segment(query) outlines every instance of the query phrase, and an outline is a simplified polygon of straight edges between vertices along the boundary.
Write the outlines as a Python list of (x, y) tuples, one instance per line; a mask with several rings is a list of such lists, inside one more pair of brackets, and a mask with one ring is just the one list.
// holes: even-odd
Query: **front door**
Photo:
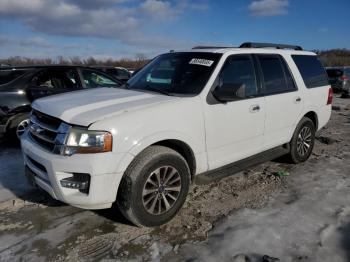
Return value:
[(214, 169), (222, 166), (245, 158), (255, 154), (261, 152), (263, 140), (265, 113), (265, 103), (264, 99), (261, 95), (256, 76), (253, 59), (251, 55), (234, 55), (227, 58), (214, 85), (219, 87), (225, 85), (240, 86), (239, 90), (232, 90), (236, 97), (234, 101), (223, 103), (217, 102), (208, 102), (204, 105), (205, 111), (205, 116), (206, 138), (209, 169)]

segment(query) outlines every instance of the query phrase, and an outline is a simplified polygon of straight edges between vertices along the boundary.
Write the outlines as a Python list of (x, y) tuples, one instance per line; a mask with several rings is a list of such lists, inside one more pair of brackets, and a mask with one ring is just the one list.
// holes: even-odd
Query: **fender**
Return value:
[(134, 144), (125, 155), (119, 163), (117, 172), (124, 172), (136, 156), (148, 147), (156, 143), (166, 140), (178, 140), (188, 145), (192, 150), (194, 154), (195, 159), (197, 168), (198, 171), (207, 169), (207, 155), (205, 150), (205, 146), (203, 144), (203, 149), (201, 150), (198, 144), (196, 145), (192, 138), (180, 132), (172, 131), (161, 131), (145, 137), (134, 142)]

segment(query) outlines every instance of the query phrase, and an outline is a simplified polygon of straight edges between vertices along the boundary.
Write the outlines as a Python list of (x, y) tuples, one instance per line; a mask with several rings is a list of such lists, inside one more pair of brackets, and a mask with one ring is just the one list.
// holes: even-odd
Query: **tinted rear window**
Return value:
[(307, 88), (312, 88), (317, 87), (324, 86), (328, 85), (328, 78), (323, 67), (321, 63), (316, 56), (302, 55), (292, 55), (292, 57), (294, 61), (297, 66), (302, 77)]
[(12, 81), (21, 76), (26, 72), (28, 71), (24, 70), (0, 70), (0, 85), (6, 84)]

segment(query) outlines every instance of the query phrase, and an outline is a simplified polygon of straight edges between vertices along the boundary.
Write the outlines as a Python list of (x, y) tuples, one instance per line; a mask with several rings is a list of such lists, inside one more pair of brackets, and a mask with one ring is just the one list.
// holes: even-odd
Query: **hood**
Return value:
[(84, 126), (88, 126), (93, 123), (122, 113), (147, 107), (160, 103), (178, 98), (167, 96), (136, 91), (117, 88), (95, 88), (86, 90), (71, 92), (63, 94), (46, 97), (37, 100), (32, 104), (32, 108), (48, 115), (53, 116), (71, 124)]

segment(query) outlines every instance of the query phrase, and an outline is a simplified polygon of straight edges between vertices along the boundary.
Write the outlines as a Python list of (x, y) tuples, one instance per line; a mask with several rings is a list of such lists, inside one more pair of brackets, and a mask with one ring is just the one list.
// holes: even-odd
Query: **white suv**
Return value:
[(21, 140), (27, 176), (34, 183), (45, 190), (54, 198), (74, 206), (87, 209), (109, 208), (115, 202), (126, 217), (136, 225), (155, 226), (165, 223), (175, 216), (185, 201), (191, 182), (197, 176), (207, 180), (221, 178), (224, 172), (212, 172), (229, 165), (232, 169), (228, 174), (241, 170), (252, 164), (287, 154), (292, 162), (297, 163), (307, 160), (313, 149), (315, 133), (327, 123), (331, 114), (332, 92), (324, 69), (314, 53), (304, 51), (298, 46), (246, 43), (239, 48), (207, 47), (197, 47), (189, 51), (171, 52), (158, 56), (143, 68), (122, 88), (104, 88), (79, 91), (45, 98), (34, 101), (30, 127)]

